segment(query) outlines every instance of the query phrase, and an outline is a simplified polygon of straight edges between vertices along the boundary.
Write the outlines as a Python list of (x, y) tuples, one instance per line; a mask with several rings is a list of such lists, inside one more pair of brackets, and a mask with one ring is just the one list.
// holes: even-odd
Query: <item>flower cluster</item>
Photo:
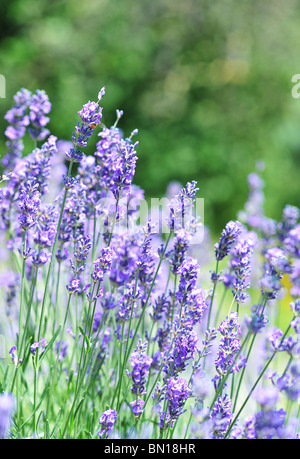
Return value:
[(237, 242), (238, 238), (241, 233), (241, 226), (238, 222), (230, 221), (223, 230), (219, 242), (215, 246), (215, 252), (216, 260), (219, 261), (225, 258), (228, 254), (234, 243)]
[(101, 427), (101, 429), (98, 433), (99, 438), (107, 438), (110, 434), (112, 431), (117, 420), (117, 414), (116, 410), (112, 409), (109, 409), (102, 413), (102, 414), (99, 420), (99, 423)]
[(133, 385), (131, 388), (132, 393), (135, 395), (146, 395), (146, 389), (145, 385), (147, 381), (150, 367), (152, 363), (152, 358), (147, 355), (146, 353), (148, 342), (142, 343), (140, 340), (135, 351), (131, 355), (129, 361), (132, 369), (130, 373), (127, 369), (127, 376), (132, 379)]
[[(168, 206), (143, 213), (144, 191), (133, 183), (137, 160), (136, 129), (127, 137), (119, 126), (123, 111), (117, 110), (116, 122), (110, 127), (104, 126), (100, 102), (105, 92), (103, 87), (96, 101), (89, 101), (78, 111), (79, 121), (67, 141), (51, 135), (48, 126), (51, 104), (45, 91), (31, 92), (23, 89), (16, 94), (13, 106), (6, 115), (7, 154), (2, 161), (4, 173), (0, 190), (1, 269), (0, 282), (4, 300), (1, 323), (10, 347), (9, 359), (0, 359), (1, 380), (0, 391), (0, 437), (75, 438), (149, 438), (270, 439), (299, 437), (300, 355), (300, 237), (299, 208), (286, 205), (278, 222), (264, 215), (264, 183), (257, 171), (249, 175), (248, 182), (250, 189), (247, 201), (237, 220), (229, 220), (214, 246), (208, 228), (203, 228), (205, 237), (200, 248), (197, 239), (199, 220), (196, 181), (190, 181), (184, 186), (173, 182), (167, 191)], [(31, 136), (32, 151), (23, 151), (28, 143), (26, 137)], [(168, 222), (161, 226), (162, 218)]]
[(236, 337), (241, 334), (238, 315), (236, 312), (232, 312), (226, 318), (220, 325), (218, 329), (222, 337), (220, 341), (219, 346), (217, 358), (215, 362), (216, 370), (218, 374), (214, 379), (214, 383), (216, 387), (218, 387), (227, 373), (235, 372), (239, 370), (238, 365), (236, 361), (236, 356), (240, 349), (240, 340)]

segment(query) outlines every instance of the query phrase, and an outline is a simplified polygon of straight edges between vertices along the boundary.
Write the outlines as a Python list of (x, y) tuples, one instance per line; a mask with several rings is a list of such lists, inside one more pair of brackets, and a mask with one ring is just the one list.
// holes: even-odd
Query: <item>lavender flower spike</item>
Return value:
[(14, 398), (12, 394), (4, 394), (4, 393), (0, 395), (0, 439), (3, 439), (7, 437), (11, 423), (12, 413), (13, 415), (14, 403)]
[(117, 419), (117, 411), (113, 409), (109, 408), (109, 409), (102, 413), (102, 414), (99, 420), (99, 425), (100, 423), (101, 428), (100, 433), (99, 431), (97, 435), (98, 435), (100, 439), (106, 438), (109, 436), (113, 429)]
[(229, 221), (226, 225), (225, 229), (223, 229), (219, 243), (215, 244), (215, 250), (216, 260), (219, 261), (225, 258), (228, 254), (233, 245), (237, 240), (241, 233), (241, 225), (239, 222)]

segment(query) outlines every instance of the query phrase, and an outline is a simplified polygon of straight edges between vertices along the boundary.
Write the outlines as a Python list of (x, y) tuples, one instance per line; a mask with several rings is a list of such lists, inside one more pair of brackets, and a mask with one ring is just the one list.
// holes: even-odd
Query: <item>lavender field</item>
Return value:
[[(300, 435), (300, 354), (300, 239), (299, 208), (286, 204), (278, 221), (267, 217), (264, 211), (264, 183), (261, 177), (264, 164), (259, 162), (255, 171), (249, 171), (246, 203), (237, 215), (228, 215), (228, 222), (215, 241), (198, 210), (203, 189), (193, 176), (185, 186), (173, 181), (166, 191), (164, 206), (152, 209), (142, 188), (133, 183), (143, 139), (134, 125), (129, 133), (122, 130), (123, 112), (116, 109), (114, 125), (107, 125), (102, 103), (110, 89), (100, 89), (94, 101), (87, 101), (74, 115), (74, 130), (66, 141), (50, 133), (51, 103), (45, 91), (20, 89), (5, 116), (6, 151), (1, 160), (3, 169), (0, 193), (1, 285), (0, 438), (94, 439), (294, 439)], [(85, 154), (92, 138), (96, 146), (91, 154)]]

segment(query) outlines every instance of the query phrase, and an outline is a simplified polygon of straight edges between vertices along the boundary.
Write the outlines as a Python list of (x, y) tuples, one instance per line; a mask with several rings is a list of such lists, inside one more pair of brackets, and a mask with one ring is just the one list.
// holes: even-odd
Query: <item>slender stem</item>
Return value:
[(149, 290), (141, 315), (140, 315), (138, 323), (133, 337), (131, 341), (131, 344), (128, 350), (127, 356), (126, 356), (126, 360), (131, 352), (131, 351), (137, 334), (144, 315), (147, 308), (148, 302), (155, 284), (157, 276), (161, 266), (162, 262), (173, 232), (171, 231), (167, 240), (163, 251), (160, 257), (160, 259)]
[[(208, 317), (207, 325), (206, 329), (208, 330), (210, 325), (211, 316), (212, 312), (214, 298), (216, 289), (217, 281), (216, 279), (214, 282), (214, 283), (212, 295), (210, 305)], [(217, 277), (219, 265), (219, 260), (217, 260), (216, 263), (216, 268), (215, 272), (216, 276)]]
[[(21, 284), (20, 304), (19, 317), (19, 327), (17, 345), (18, 352), (19, 352), (21, 331), (23, 327), (23, 304), (24, 300), (25, 280), (25, 268), (26, 260), (23, 255), (22, 271)], [(27, 231), (26, 229), (23, 234), (24, 234), (23, 245), (23, 251), (25, 252), (26, 249)]]
[[(263, 376), (265, 372), (273, 360), (277, 352), (277, 349), (275, 349), (271, 356), (263, 368), (259, 376), (254, 384), (251, 389), (241, 407), (236, 415), (234, 419), (229, 426), (224, 438), (227, 438), (232, 428), (235, 424), (237, 420), (247, 403), (256, 387)], [(291, 323), (287, 329), (285, 333), (281, 338), (279, 346), (283, 341), (285, 338), (291, 327)]]
[(37, 432), (36, 417), (37, 398), (37, 393), (38, 375), (38, 366), (35, 366), (34, 364), (34, 406), (33, 423), (33, 427), (34, 433), (36, 436)]
[[(233, 407), (233, 412), (235, 412), (236, 407), (240, 390), (243, 378), (245, 373), (246, 368), (245, 366), (242, 370), (241, 376), (240, 376), (236, 392), (235, 399)], [(254, 334), (251, 342), (249, 348), (246, 358), (246, 363), (248, 363), (250, 354), (252, 350), (256, 336), (256, 334)]]
[[(38, 331), (38, 342), (40, 338), (43, 322), (45, 309), (46, 299), (47, 299), (49, 283), (53, 265), (55, 258), (56, 249), (58, 241), (58, 238), (62, 220), (63, 213), (66, 201), (67, 195), (67, 189), (65, 189), (61, 207), (61, 209), (57, 226), (55, 238), (54, 243), (52, 249), (52, 254), (50, 262), (48, 269), (45, 285), (43, 299), (42, 303), (40, 319)], [(71, 161), (69, 166), (68, 175), (69, 177), (71, 174), (73, 162)]]
[(221, 299), (220, 304), (218, 306), (217, 313), (215, 317), (214, 323), (214, 327), (216, 327), (218, 323), (219, 318), (222, 308), (226, 295), (228, 291), (228, 290), (224, 285), (224, 290), (223, 295)]
[(231, 371), (240, 355), (242, 351), (242, 350), (246, 344), (250, 335), (250, 333), (248, 332), (244, 340), (231, 365), (226, 374), (223, 378), (221, 383), (216, 393), (212, 403), (210, 407), (211, 410), (219, 396), (222, 392), (227, 379), (231, 373)]
[[(233, 407), (233, 412), (235, 412), (236, 407), (240, 390), (241, 386), (244, 376), (246, 369), (246, 365), (242, 370), (239, 380), (236, 393), (235, 399)], [(247, 354), (246, 359), (246, 363), (248, 363), (250, 356), (257, 334), (257, 332), (256, 332), (253, 337)], [(260, 316), (262, 319), (267, 302), (267, 297), (263, 300), (262, 309)]]

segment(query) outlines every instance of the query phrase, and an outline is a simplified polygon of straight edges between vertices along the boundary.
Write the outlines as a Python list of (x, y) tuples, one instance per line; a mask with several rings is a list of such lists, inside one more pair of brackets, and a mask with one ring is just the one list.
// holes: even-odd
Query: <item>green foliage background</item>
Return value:
[(300, 144), (300, 101), (291, 97), (292, 76), (300, 72), (299, 46), (300, 40), (300, 4), (296, 0), (248, 1), (220, 0), (90, 0), (86, 3), (79, 0), (11, 0), (0, 3), (0, 71), (7, 79), (7, 98), (0, 101), (1, 135), (1, 156), (5, 147), (3, 115), (10, 107), (14, 93), (23, 86), (32, 90), (45, 89), (52, 103), (51, 132), (61, 138), (70, 139), (78, 110), (86, 101), (95, 99), (100, 88), (105, 85), (104, 121), (108, 126), (114, 122), (116, 108), (124, 110), (125, 114), (120, 125), (128, 135), (135, 127), (139, 129), (139, 159), (135, 182), (144, 188), (148, 197), (156, 197), (163, 194), (169, 181), (177, 180), (183, 183), (196, 179), (200, 188), (199, 195), (205, 199), (205, 222), (217, 232), (242, 207), (247, 195), (247, 176), (254, 168), (257, 160), (264, 159), (266, 166), (264, 177), (266, 184), (266, 210), (269, 217), (278, 218), (285, 203), (300, 205), (299, 186)]

